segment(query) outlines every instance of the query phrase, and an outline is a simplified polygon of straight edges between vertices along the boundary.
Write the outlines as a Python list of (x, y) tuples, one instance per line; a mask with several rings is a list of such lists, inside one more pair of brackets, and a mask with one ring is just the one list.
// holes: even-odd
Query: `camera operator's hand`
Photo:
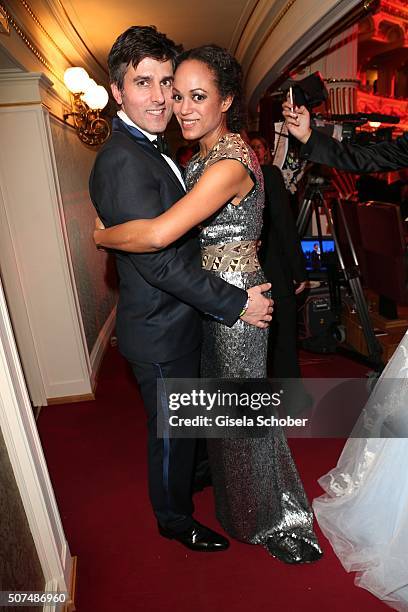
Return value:
[(307, 142), (311, 134), (310, 121), (310, 114), (305, 106), (298, 107), (296, 106), (293, 108), (288, 100), (283, 103), (283, 113), (289, 132), (304, 144)]
[[(295, 295), (298, 295), (303, 292), (306, 287), (307, 283), (306, 281), (301, 281), (298, 285), (295, 290)], [(297, 285), (297, 281), (293, 281), (295, 285)]]

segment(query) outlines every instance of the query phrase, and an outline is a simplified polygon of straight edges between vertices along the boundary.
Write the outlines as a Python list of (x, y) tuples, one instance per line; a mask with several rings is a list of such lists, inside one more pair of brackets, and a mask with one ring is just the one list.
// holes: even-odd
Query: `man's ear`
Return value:
[(222, 112), (227, 112), (231, 105), (234, 99), (234, 96), (232, 95), (228, 95), (222, 102)]
[(118, 105), (122, 106), (122, 94), (121, 92), (115, 83), (111, 83), (110, 85), (112, 93), (113, 96)]

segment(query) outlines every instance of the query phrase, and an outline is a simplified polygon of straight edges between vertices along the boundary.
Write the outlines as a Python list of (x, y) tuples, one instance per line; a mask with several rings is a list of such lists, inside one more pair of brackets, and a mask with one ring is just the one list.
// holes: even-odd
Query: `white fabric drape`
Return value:
[(313, 507), (320, 526), (346, 570), (357, 572), (355, 584), (368, 590), (396, 610), (408, 612), (408, 334), (406, 334), (378, 381), (361, 416), (344, 448), (336, 467), (318, 481), (327, 493), (313, 501)]

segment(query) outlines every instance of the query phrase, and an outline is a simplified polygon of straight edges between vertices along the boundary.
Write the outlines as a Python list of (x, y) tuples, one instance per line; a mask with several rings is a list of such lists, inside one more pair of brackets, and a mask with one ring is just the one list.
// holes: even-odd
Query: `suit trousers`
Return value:
[(270, 329), (268, 348), (268, 361), (271, 366), (271, 373), (274, 378), (284, 379), (285, 378), (300, 378), (301, 374), (299, 364), (297, 350), (297, 307), (295, 295), (287, 295), (289, 296), (274, 297), (274, 309), (273, 318)]
[(157, 394), (157, 388), (158, 382), (165, 385), (165, 378), (199, 378), (200, 346), (196, 350), (176, 360), (159, 363), (135, 362), (131, 363), (132, 370), (138, 382), (147, 415), (148, 445), (148, 480), (150, 500), (157, 520), (163, 526), (179, 532), (186, 530), (191, 526), (193, 509), (192, 496), (192, 482), (194, 470), (197, 439), (157, 438), (157, 415), (159, 410), (168, 415), (168, 407), (165, 395)]

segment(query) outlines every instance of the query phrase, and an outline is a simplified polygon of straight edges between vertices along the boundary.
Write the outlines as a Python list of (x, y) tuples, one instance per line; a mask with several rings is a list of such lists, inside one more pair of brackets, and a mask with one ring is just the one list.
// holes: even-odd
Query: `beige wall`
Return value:
[(88, 189), (88, 180), (97, 151), (82, 144), (73, 129), (69, 128), (58, 120), (51, 118), (50, 123), (63, 209), (70, 253), (88, 350), (91, 353), (101, 329), (111, 312), (117, 299), (116, 284), (116, 275), (113, 262), (104, 252), (96, 250), (92, 238), (92, 233), (96, 214), (90, 199)]
[[(70, 96), (63, 83), (63, 73), (69, 62), (63, 50), (64, 32), (59, 30), (57, 48), (24, 7), (19, 3), (14, 6), (18, 27), (11, 27), (9, 34), (0, 35), (0, 122), (4, 122), (2, 137), (6, 144), (0, 157), (0, 217), (5, 222), (0, 227), (0, 269), (32, 400), (35, 405), (42, 405), (48, 401), (91, 397), (99, 365), (113, 327), (116, 279), (106, 254), (96, 251), (91, 238), (95, 215), (88, 196), (88, 178), (97, 150), (85, 146), (77, 137), (75, 129), (63, 121), (64, 114), (71, 110)], [(92, 68), (93, 60), (87, 56), (92, 67), (72, 51), (72, 64), (84, 65), (99, 80)]]

